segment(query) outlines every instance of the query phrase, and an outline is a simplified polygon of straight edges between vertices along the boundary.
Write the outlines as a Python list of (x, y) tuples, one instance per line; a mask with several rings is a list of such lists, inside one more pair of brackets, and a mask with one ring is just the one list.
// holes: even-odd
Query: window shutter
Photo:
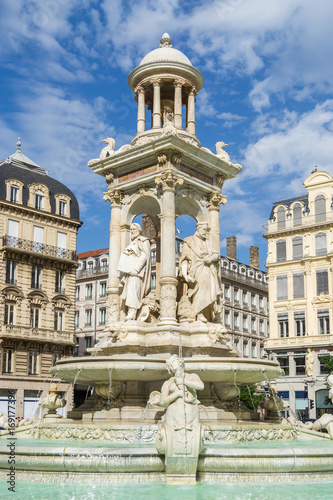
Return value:
[(328, 295), (328, 274), (327, 270), (316, 271), (317, 283), (317, 295), (319, 295), (322, 293), (326, 295), (327, 293)]
[(317, 221), (321, 221), (326, 219), (326, 200), (324, 196), (322, 195), (320, 195), (316, 197), (315, 202), (315, 220)]
[(302, 223), (302, 208), (300, 204), (296, 204), (294, 207), (293, 212), (293, 224), (294, 226), (301, 225)]
[(277, 260), (279, 262), (287, 260), (286, 259), (286, 241), (284, 240), (280, 240), (276, 242)]
[(293, 259), (297, 259), (302, 257), (303, 255), (303, 241), (302, 237), (296, 237), (292, 239), (293, 253)]
[(277, 300), (283, 300), (288, 298), (288, 290), (287, 288), (288, 284), (287, 280), (287, 276), (277, 276)]
[(298, 274), (293, 274), (293, 294), (294, 298), (303, 298), (304, 296), (304, 273), (296, 273)]
[(327, 252), (326, 233), (317, 233), (315, 237), (316, 255), (325, 255)]

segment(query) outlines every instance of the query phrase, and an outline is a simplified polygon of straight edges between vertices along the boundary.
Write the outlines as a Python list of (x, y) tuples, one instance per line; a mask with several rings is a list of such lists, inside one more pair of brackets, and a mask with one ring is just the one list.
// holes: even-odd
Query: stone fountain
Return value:
[[(24, 430), (23, 436), (38, 437), (55, 441), (55, 449), (41, 449), (39, 463), (34, 450), (34, 460), (19, 459), (19, 468), (41, 477), (53, 474), (63, 475), (72, 480), (83, 480), (87, 473), (108, 481), (145, 481), (194, 482), (198, 477), (202, 480), (246, 480), (256, 471), (263, 481), (282, 473), (287, 478), (294, 474), (306, 480), (309, 469), (322, 477), (333, 477), (333, 450), (280, 448), (276, 450), (237, 448), (234, 443), (286, 441), (297, 438), (325, 440), (325, 436), (309, 429), (301, 430), (281, 421), (276, 410), (270, 421), (259, 422), (259, 414), (244, 407), (238, 400), (240, 386), (271, 380), (283, 375), (279, 365), (271, 360), (241, 359), (230, 343), (221, 320), (220, 254), (220, 205), (227, 203), (222, 191), (224, 183), (239, 173), (242, 166), (231, 162), (223, 141), (216, 143), (216, 154), (201, 145), (195, 133), (195, 96), (203, 86), (203, 77), (184, 54), (172, 47), (169, 35), (164, 34), (159, 48), (149, 53), (129, 75), (129, 85), (136, 95), (138, 105), (137, 133), (132, 142), (115, 150), (115, 139), (107, 138), (99, 159), (90, 160), (89, 166), (95, 173), (105, 177), (108, 186), (103, 198), (111, 204), (109, 277), (107, 293), (108, 307), (107, 325), (99, 341), (90, 351), (90, 357), (61, 359), (51, 371), (63, 380), (95, 389), (82, 406), (72, 411), (66, 419), (45, 418)], [(151, 292), (151, 244), (134, 218), (145, 213), (154, 228), (156, 247), (156, 292)], [(184, 239), (180, 261), (176, 262), (176, 218), (182, 215), (192, 216), (197, 222), (195, 234)], [(66, 439), (76, 443), (75, 448), (58, 448), (56, 442)], [(278, 408), (272, 390), (266, 408)], [(146, 129), (146, 105), (151, 111), (151, 128)], [(106, 446), (93, 449), (85, 444), (103, 442)], [(55, 408), (47, 401), (53, 417)], [(22, 447), (24, 456), (30, 453)]]

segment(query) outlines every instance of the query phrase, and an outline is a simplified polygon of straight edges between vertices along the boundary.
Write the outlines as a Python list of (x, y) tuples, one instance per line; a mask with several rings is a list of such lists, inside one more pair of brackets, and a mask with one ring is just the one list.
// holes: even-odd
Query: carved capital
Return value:
[(103, 197), (104, 201), (108, 201), (112, 204), (110, 205), (120, 205), (122, 201), (123, 197), (123, 195), (120, 190), (114, 189), (115, 190), (111, 190), (105, 193), (103, 193)]
[(209, 207), (210, 209), (219, 207), (220, 204), (225, 205), (227, 201), (227, 197), (226, 196), (219, 193), (214, 192), (210, 194), (209, 199)]
[(145, 90), (143, 86), (142, 85), (138, 85), (134, 90), (135, 94), (145, 93)]
[(181, 87), (185, 85), (186, 81), (184, 79), (180, 78), (176, 78), (173, 83), (174, 85), (174, 87)]
[(162, 82), (162, 79), (160, 78), (151, 78), (150, 80), (149, 78), (149, 83), (151, 83), (154, 87), (157, 86), (161, 86)]
[(181, 176), (176, 174), (170, 170), (168, 170), (155, 177), (155, 182), (157, 186), (161, 186), (163, 190), (166, 189), (174, 189), (178, 186), (182, 185), (185, 179)]
[(189, 94), (189, 96), (196, 96), (196, 95), (198, 92), (195, 86), (193, 86), (190, 91)]
[(109, 188), (113, 183), (114, 181), (114, 174), (112, 173), (108, 173), (107, 175), (106, 173), (105, 179), (108, 185)]

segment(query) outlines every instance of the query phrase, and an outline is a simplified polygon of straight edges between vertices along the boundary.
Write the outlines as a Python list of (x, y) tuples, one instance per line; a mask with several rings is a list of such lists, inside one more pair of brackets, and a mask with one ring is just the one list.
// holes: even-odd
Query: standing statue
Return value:
[(132, 222), (131, 227), (131, 242), (124, 250), (121, 254), (118, 265), (118, 271), (120, 280), (121, 298), (127, 308), (127, 315), (124, 320), (136, 320), (137, 311), (141, 308), (143, 298), (149, 293), (151, 285), (151, 252), (150, 243), (148, 239), (142, 235), (141, 225)]
[(213, 321), (217, 311), (217, 306), (221, 292), (218, 271), (220, 257), (218, 252), (214, 251), (211, 242), (207, 239), (209, 228), (207, 223), (198, 223), (196, 226), (197, 230), (195, 235), (185, 238), (179, 265), (180, 271), (180, 275), (188, 285), (188, 290), (187, 294), (192, 305), (193, 311), (198, 321), (204, 322)]
[(314, 360), (314, 354), (310, 347), (307, 349), (307, 353), (305, 357), (306, 369), (306, 373), (309, 377), (313, 376)]
[[(149, 403), (166, 408), (166, 412), (162, 418), (158, 433), (156, 439), (156, 446), (159, 453), (165, 454), (166, 462), (167, 475), (187, 474), (190, 476), (195, 476), (198, 461), (198, 457), (203, 448), (203, 442), (199, 411), (199, 402), (195, 391), (204, 389), (204, 384), (197, 374), (190, 374), (185, 372), (183, 360), (176, 355), (172, 355), (166, 362), (168, 373), (172, 375), (170, 379), (164, 382), (160, 393), (157, 391), (152, 392), (150, 396)], [(181, 459), (186, 456), (185, 462)]]

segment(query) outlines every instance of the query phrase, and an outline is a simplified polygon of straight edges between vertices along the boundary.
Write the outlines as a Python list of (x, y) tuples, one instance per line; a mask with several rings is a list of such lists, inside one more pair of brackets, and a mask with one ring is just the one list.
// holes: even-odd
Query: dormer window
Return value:
[(62, 200), (60, 200), (59, 203), (59, 215), (66, 216), (67, 209), (67, 205), (66, 201)]
[(14, 203), (18, 203), (19, 199), (19, 188), (15, 186), (11, 185), (10, 188), (10, 201)]
[(36, 191), (35, 194), (35, 202), (34, 204), (36, 209), (43, 210), (44, 206), (44, 196), (42, 192), (40, 191)]

